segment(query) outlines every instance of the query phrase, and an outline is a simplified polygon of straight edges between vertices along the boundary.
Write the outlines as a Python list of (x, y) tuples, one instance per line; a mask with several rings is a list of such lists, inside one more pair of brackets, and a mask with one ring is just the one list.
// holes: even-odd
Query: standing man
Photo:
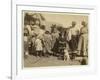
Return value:
[(69, 41), (69, 47), (72, 52), (76, 51), (78, 46), (78, 37), (79, 31), (76, 26), (76, 22), (74, 21), (72, 21), (72, 25), (70, 26), (68, 35), (69, 39), (68, 37)]

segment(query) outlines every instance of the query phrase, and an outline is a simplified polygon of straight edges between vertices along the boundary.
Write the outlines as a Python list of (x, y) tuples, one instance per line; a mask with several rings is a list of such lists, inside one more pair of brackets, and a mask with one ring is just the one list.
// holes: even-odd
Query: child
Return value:
[(36, 37), (35, 44), (36, 56), (40, 56), (41, 57), (42, 56), (43, 46), (41, 39), (37, 38)]

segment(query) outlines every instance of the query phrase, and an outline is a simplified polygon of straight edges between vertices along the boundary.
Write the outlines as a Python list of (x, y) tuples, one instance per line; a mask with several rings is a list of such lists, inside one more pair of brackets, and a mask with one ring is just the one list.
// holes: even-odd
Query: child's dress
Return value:
[(35, 47), (36, 51), (42, 51), (43, 49), (42, 41), (40, 39), (36, 39), (35, 43)]

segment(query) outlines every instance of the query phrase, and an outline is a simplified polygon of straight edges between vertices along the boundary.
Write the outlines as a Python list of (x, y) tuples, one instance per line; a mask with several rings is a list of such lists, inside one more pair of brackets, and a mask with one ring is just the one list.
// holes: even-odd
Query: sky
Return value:
[(67, 27), (71, 26), (72, 21), (74, 21), (78, 24), (75, 25), (79, 28), (81, 27), (81, 22), (84, 21), (88, 23), (88, 14), (79, 14), (73, 13), (75, 14), (71, 13), (49, 13), (45, 12), (41, 14), (46, 18), (46, 21), (51, 22), (53, 22), (61, 24), (65, 27)]

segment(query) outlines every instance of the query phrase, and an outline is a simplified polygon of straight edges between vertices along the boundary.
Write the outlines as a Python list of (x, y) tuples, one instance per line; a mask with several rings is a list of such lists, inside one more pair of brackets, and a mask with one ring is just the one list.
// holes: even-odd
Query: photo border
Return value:
[[(13, 69), (12, 68), (14, 68), (12, 60), (13, 60), (13, 53), (12, 55), (13, 51), (11, 50), (12, 51), (11, 56), (11, 63), (12, 67), (11, 65), (11, 70), (12, 80), (17, 76), (18, 76), (17, 70), (18, 72), (18, 66), (17, 68), (18, 64), (17, 66), (18, 61), (17, 58), (18, 60), (17, 56), (18, 58), (17, 52), (18, 54), (17, 49), (18, 45), (17, 42), (17, 38), (18, 36), (17, 31), (18, 33), (17, 24), (17, 6), (23, 6), (23, 5), (17, 4), (16, 7), (16, 70), (14, 72), (16, 72), (16, 76), (15, 74), (13, 74)], [(43, 7), (50, 7), (55, 8), (53, 7), (60, 8), (72, 8), (74, 7), (61, 7), (57, 6), (59, 7), (55, 6), (43, 6), (37, 5), (33, 5), (31, 6)], [(78, 7), (78, 8), (73, 8), (75, 9), (82, 9), (95, 10), (95, 8), (82, 8)], [(11, 34), (13, 33), (13, 29), (11, 28), (12, 31)], [(11, 42), (13, 41), (13, 35), (12, 37), (12, 41)], [(30, 6), (31, 5), (28, 5), (26, 6)], [(13, 45), (13, 44), (14, 43), (10, 44)], [(11, 49), (13, 49), (12, 46)], [(12, 13), (13, 15), (13, 10)], [(14, 17), (10, 17), (12, 18)], [(12, 19), (11, 20), (12, 23)], [(26, 5), (24, 5), (24, 6), (25, 6)]]

